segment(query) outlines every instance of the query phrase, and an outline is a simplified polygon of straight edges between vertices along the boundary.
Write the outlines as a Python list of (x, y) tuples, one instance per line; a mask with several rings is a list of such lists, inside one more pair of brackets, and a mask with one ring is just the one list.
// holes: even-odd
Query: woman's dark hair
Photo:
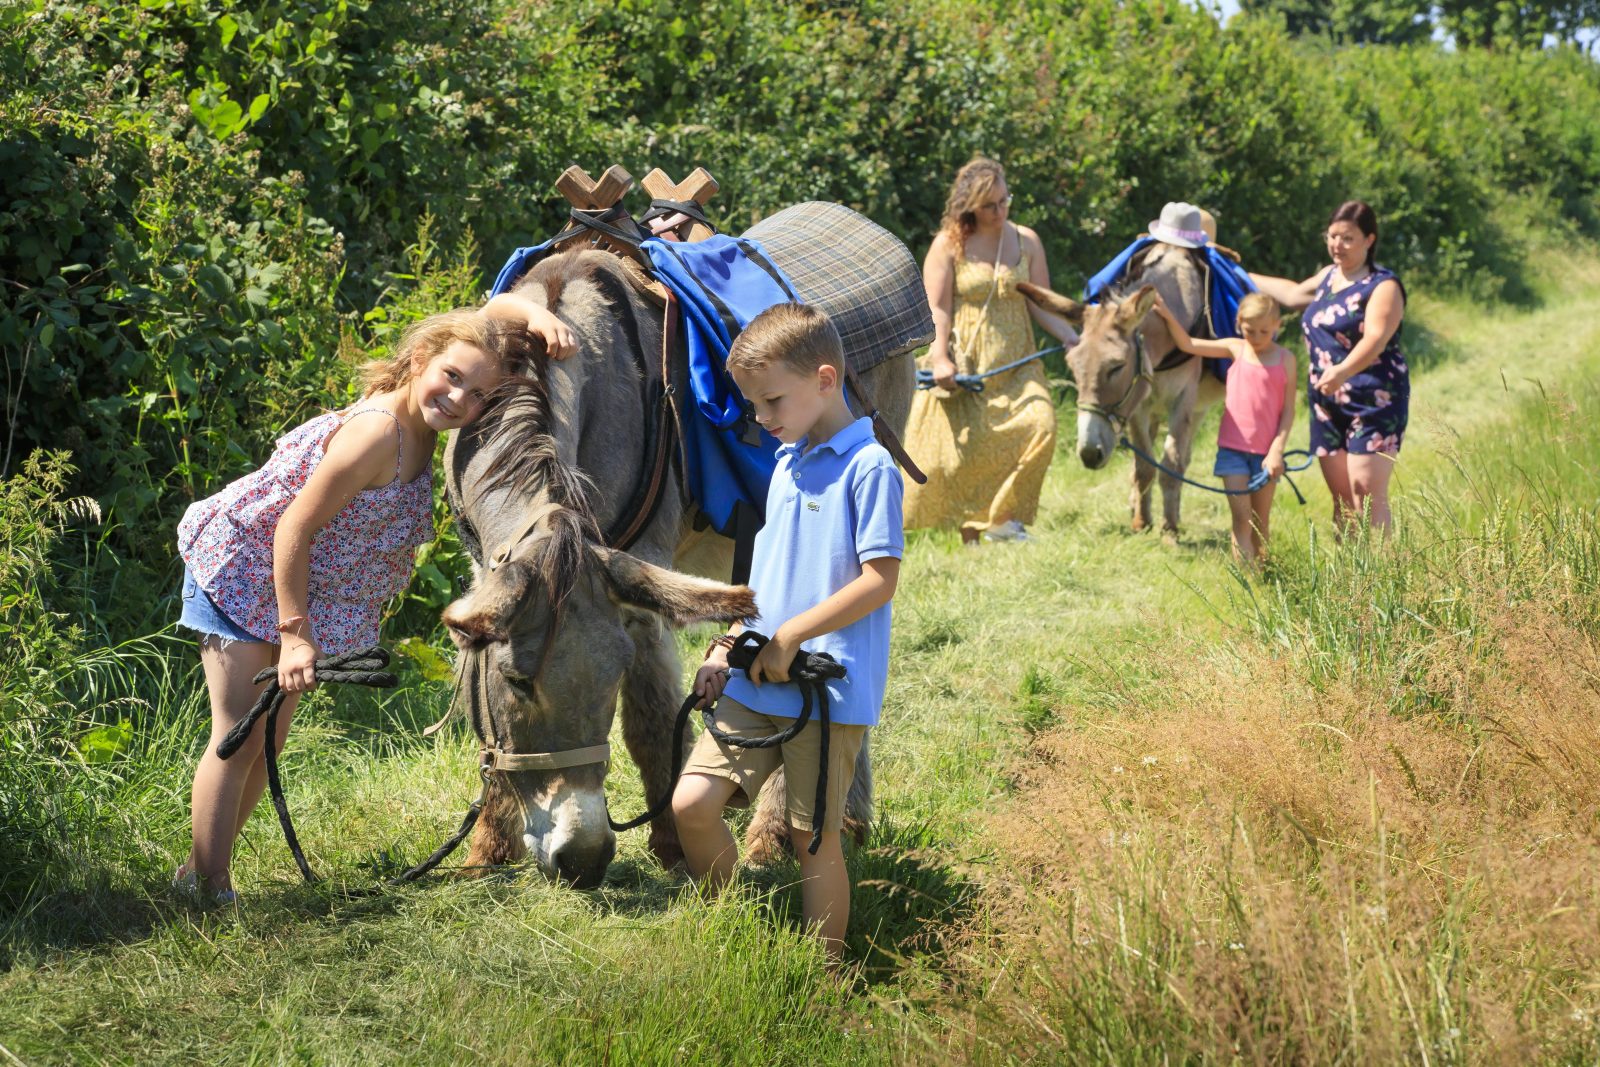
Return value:
[(1367, 203), (1357, 200), (1343, 202), (1329, 218), (1328, 226), (1340, 221), (1354, 223), (1363, 234), (1374, 238), (1372, 245), (1367, 249), (1366, 262), (1367, 267), (1374, 267), (1377, 245), (1378, 225), (1375, 212)]

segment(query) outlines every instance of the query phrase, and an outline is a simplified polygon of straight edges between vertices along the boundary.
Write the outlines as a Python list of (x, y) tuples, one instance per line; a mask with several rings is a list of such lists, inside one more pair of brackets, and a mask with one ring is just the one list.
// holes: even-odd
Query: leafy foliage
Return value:
[[(107, 511), (110, 532), (83, 587), (120, 592), (96, 614), (109, 636), (146, 632), (168, 617), (173, 524), (187, 504), (259, 462), (282, 430), (351, 394), (350, 361), (381, 347), (402, 320), (478, 297), (484, 274), (507, 251), (559, 226), (548, 184), (566, 163), (712, 170), (724, 190), (711, 209), (730, 231), (798, 199), (833, 198), (856, 206), (921, 250), (936, 227), (950, 174), (977, 151), (1002, 158), (1017, 196), (1013, 216), (1040, 229), (1059, 285), (1070, 290), (1175, 198), (1203, 203), (1219, 217), (1223, 240), (1260, 270), (1308, 273), (1320, 259), (1320, 213), (1351, 195), (1374, 202), (1384, 226), (1382, 256), (1399, 269), (1500, 297), (1521, 295), (1519, 235), (1496, 228), (1494, 206), (1512, 189), (1549, 223), (1594, 232), (1600, 175), (1600, 73), (1578, 51), (1448, 52), (1433, 45), (1348, 48), (1290, 38), (1277, 18), (1215, 19), (1177, 0), (1008, 0), (980, 7), (964, 0), (778, 5), (715, 0), (591, 0), (512, 7), (495, 0), (113, 0), (93, 6), (30, 0), (0, 9), (0, 343), (7, 369), (2, 475), (37, 447), (68, 449), (79, 472), (72, 491), (91, 492)], [(446, 532), (422, 562), (405, 626), (424, 626), (460, 571)], [(1399, 26), (1400, 0), (1361, 15)], [(1405, 37), (1399, 30), (1351, 31), (1360, 40)], [(1356, 18), (1335, 4), (1328, 19)]]

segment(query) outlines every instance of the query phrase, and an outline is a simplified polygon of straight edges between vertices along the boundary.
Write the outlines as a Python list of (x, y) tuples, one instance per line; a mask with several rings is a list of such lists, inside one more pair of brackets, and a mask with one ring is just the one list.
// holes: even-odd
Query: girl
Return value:
[(263, 467), (190, 507), (178, 527), (179, 553), (185, 564), (180, 625), (198, 632), (212, 715), (212, 733), (195, 774), (192, 792), (192, 852), (173, 877), (179, 890), (224, 904), (235, 899), (228, 870), (234, 842), (266, 785), (263, 730), (257, 730), (228, 762), (216, 757), (216, 745), (255, 702), (254, 674), (275, 662), (286, 693), (274, 744), (280, 752), (300, 693), (315, 687), (315, 660), (377, 643), (380, 606), (408, 584), (415, 546), (433, 537), (431, 463), (438, 434), (468, 425), (483, 411), (486, 396), (518, 369), (522, 330), (542, 338), (551, 357), (563, 358), (576, 349), (571, 330), (546, 310), (509, 293), (495, 298), (481, 310), (462, 309), (433, 316), (407, 329), (392, 358), (367, 364), (364, 398), (348, 410), (324, 413), (284, 435)]
[[(1270, 511), (1277, 481), (1285, 471), (1284, 453), (1294, 416), (1296, 362), (1293, 354), (1275, 342), (1281, 318), (1277, 305), (1263, 293), (1251, 293), (1240, 301), (1237, 319), (1242, 339), (1200, 340), (1192, 338), (1158, 297), (1155, 304), (1178, 348), (1188, 353), (1210, 357), (1230, 357), (1235, 361), (1228, 372), (1225, 401), (1214, 472), (1232, 493), (1228, 497), (1231, 514), (1233, 551), (1238, 559), (1252, 566), (1263, 557), (1269, 533)], [(1241, 492), (1262, 469), (1270, 476), (1266, 484), (1252, 493)]]

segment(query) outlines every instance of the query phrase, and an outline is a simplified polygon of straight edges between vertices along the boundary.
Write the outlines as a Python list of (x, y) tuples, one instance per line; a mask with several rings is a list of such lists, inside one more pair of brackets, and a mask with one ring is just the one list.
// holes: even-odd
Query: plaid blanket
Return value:
[(935, 333), (919, 267), (906, 246), (894, 235), (852, 209), (830, 202), (806, 202), (781, 210), (747, 230), (743, 236), (759, 242), (805, 302), (821, 307), (833, 320), (852, 366), (861, 373), (893, 356), (929, 344)]

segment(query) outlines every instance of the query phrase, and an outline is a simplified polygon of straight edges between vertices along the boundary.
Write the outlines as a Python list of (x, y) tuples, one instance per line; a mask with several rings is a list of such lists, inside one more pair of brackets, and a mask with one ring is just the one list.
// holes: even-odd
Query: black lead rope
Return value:
[[(269, 791), (288, 846), (306, 882), (314, 884), (318, 879), (310, 868), (297, 837), (283, 792), (275, 744), (277, 717), (286, 697), (277, 679), (277, 666), (262, 669), (254, 678), (255, 683), (269, 682), (249, 712), (218, 744), (216, 752), (220, 759), (227, 760), (237, 752), (260, 719), (266, 718), (266, 739), (265, 752)], [(315, 663), (314, 672), (317, 682), (355, 684), (378, 688), (393, 688), (398, 682), (396, 674), (384, 669), (390, 663), (390, 654), (381, 647), (376, 647), (321, 659)], [(430, 871), (455, 849), (473, 828), (481, 812), (485, 798), (486, 788), (471, 805), (458, 830), (438, 849), (421, 863), (390, 880), (392, 884), (411, 882)]]
[[(723, 744), (742, 749), (764, 749), (782, 745), (798, 736), (810, 720), (815, 706), (821, 728), (819, 766), (814, 803), (813, 836), (807, 851), (814, 856), (818, 851), (825, 821), (831, 716), (826, 681), (845, 677), (845, 668), (827, 653), (811, 653), (802, 649), (796, 655), (789, 669), (790, 680), (797, 684), (802, 698), (801, 712), (793, 725), (775, 734), (760, 738), (745, 738), (728, 735), (715, 725), (714, 708), (703, 708), (703, 720), (706, 730)], [(624, 831), (647, 823), (666, 810), (682, 771), (684, 742), (690, 715), (701, 698), (691, 691), (680, 707), (674, 729), (672, 774), (665, 793), (641, 815), (621, 823), (608, 819), (613, 831)], [(769, 638), (746, 629), (727, 653), (730, 667), (748, 670)]]

